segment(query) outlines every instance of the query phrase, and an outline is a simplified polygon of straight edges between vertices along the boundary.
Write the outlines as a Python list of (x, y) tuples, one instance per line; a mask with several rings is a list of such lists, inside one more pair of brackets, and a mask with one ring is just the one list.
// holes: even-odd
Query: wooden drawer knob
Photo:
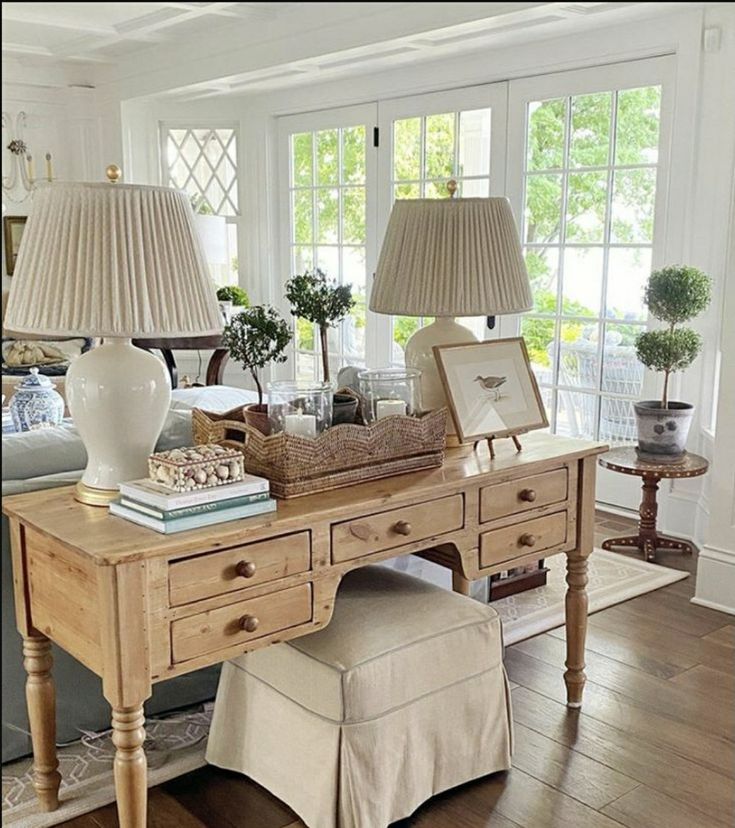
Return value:
[(251, 578), (255, 575), (256, 569), (256, 564), (251, 561), (244, 561), (244, 560), (237, 563), (235, 570), (237, 575), (244, 578)]
[(410, 535), (412, 531), (412, 525), (407, 521), (402, 520), (395, 523), (392, 529), (398, 534), (406, 536)]
[(521, 501), (527, 502), (531, 503), (535, 501), (537, 496), (534, 489), (525, 488), (519, 493), (519, 497)]
[(257, 630), (259, 625), (259, 620), (256, 616), (248, 615), (244, 615), (239, 621), (239, 626), (241, 630), (251, 633)]
[(522, 546), (532, 547), (536, 545), (537, 540), (535, 535), (528, 533), (524, 533), (519, 539)]

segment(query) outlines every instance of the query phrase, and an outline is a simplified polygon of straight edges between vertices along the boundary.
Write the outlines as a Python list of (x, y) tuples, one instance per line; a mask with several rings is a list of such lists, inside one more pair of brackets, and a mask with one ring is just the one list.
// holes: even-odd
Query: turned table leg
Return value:
[(114, 765), (114, 773), (119, 821), (121, 828), (146, 828), (147, 790), (147, 764), (143, 746), (145, 735), (145, 722), (143, 705), (132, 707), (112, 708), (112, 740), (116, 750)]
[(585, 644), (588, 616), (588, 597), (586, 589), (588, 581), (586, 557), (571, 557), (576, 554), (571, 552), (567, 559), (567, 572), (566, 581), (568, 586), (565, 601), (566, 641), (567, 658), (565, 663), (566, 669), (564, 676), (567, 692), (567, 706), (571, 708), (580, 708), (582, 704), (582, 696), (586, 678), (584, 671), (585, 663)]
[(642, 485), (642, 499), (639, 510), (640, 519), (639, 524), (639, 535), (641, 548), (643, 549), (646, 560), (655, 561), (657, 541), (656, 527), (657, 519), (657, 494), (660, 478), (644, 475)]
[(24, 666), (27, 673), (26, 690), (27, 707), (30, 725), (34, 759), (33, 770), (34, 777), (33, 784), (37, 794), (41, 809), (46, 812), (56, 810), (59, 804), (58, 793), (61, 779), (56, 751), (56, 715), (55, 688), (52, 676), (52, 667), (51, 642), (43, 636), (24, 637), (23, 644)]

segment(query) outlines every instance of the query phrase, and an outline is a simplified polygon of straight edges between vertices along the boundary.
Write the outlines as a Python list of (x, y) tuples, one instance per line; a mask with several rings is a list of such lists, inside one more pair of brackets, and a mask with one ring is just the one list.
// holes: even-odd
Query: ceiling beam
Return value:
[(31, 7), (35, 4), (25, 3), (19, 8), (20, 4), (6, 3), (2, 9), (2, 21), (25, 23), (50, 28), (103, 35), (115, 34), (112, 26), (106, 26), (94, 23), (81, 17), (73, 22), (69, 20), (54, 19), (47, 10), (37, 11)]

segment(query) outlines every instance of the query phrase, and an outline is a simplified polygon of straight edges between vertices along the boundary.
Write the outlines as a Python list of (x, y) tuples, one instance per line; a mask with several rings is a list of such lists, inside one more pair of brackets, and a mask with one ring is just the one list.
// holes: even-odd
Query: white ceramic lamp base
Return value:
[(147, 460), (154, 448), (168, 412), (171, 396), (170, 380), (164, 364), (153, 355), (132, 345), (131, 339), (106, 339), (102, 345), (87, 352), (72, 362), (66, 376), (65, 386), (70, 413), (87, 451), (88, 462), (81, 480), (77, 487), (77, 500), (93, 505), (104, 505), (116, 497), (121, 482), (148, 476)]
[[(478, 342), (476, 336), (467, 328), (459, 323), (452, 317), (437, 317), (433, 323), (416, 331), (406, 343), (405, 352), (406, 366), (421, 370), (421, 384), (422, 406), (424, 410), (434, 410), (448, 405), (433, 351), (433, 346), (441, 345)], [(451, 417), (448, 420), (447, 431), (448, 435), (457, 435)]]

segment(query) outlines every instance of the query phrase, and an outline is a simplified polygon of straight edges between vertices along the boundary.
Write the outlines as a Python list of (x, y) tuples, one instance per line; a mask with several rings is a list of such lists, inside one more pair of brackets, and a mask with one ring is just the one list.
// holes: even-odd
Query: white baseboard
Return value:
[(730, 614), (735, 615), (735, 552), (706, 545), (701, 548), (698, 561), (696, 588), (696, 595), (691, 599), (693, 603)]

